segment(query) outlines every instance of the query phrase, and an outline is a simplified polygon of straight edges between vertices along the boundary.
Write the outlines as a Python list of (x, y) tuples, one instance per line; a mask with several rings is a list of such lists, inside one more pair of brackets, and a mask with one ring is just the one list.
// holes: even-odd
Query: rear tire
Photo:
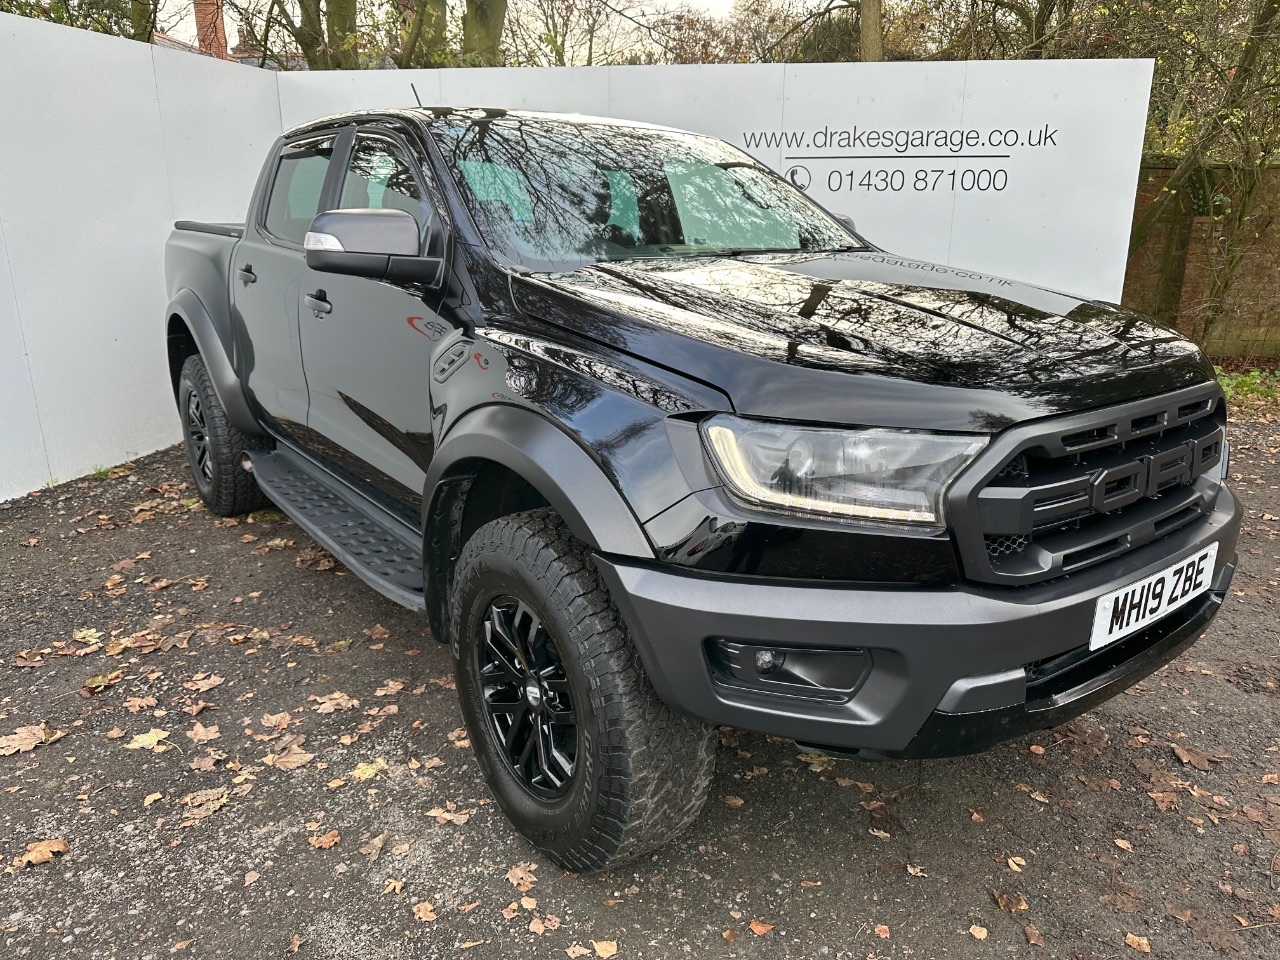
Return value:
[(452, 594), (451, 623), (457, 687), (463, 715), (479, 765), (500, 807), (523, 837), (565, 869), (594, 873), (648, 852), (684, 831), (700, 813), (713, 775), (717, 740), (715, 728), (670, 710), (655, 694), (625, 627), (586, 549), (550, 508), (497, 519), (476, 531), (459, 558)]
[(178, 404), (183, 427), (184, 444), (197, 491), (210, 512), (223, 517), (236, 516), (269, 506), (269, 502), (252, 475), (241, 467), (240, 460), (243, 451), (269, 447), (269, 440), (244, 434), (231, 425), (213, 386), (202, 358), (197, 354), (187, 357), (180, 374), (178, 388)]

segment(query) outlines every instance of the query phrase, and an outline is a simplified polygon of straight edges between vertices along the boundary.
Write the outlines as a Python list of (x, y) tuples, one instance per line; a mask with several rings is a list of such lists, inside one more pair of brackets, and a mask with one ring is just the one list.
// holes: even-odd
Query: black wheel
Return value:
[(457, 687), (464, 721), (483, 773), (497, 801), (519, 833), (561, 866), (579, 872), (597, 871), (648, 852), (688, 828), (703, 806), (714, 769), (716, 729), (668, 709), (654, 693), (625, 627), (584, 546), (573, 537), (553, 510), (541, 509), (496, 520), (478, 529), (459, 558), (452, 596), (451, 623)]
[(178, 389), (178, 404), (182, 420), (185, 448), (197, 491), (210, 512), (220, 516), (236, 516), (267, 506), (269, 502), (252, 476), (241, 467), (239, 461), (244, 450), (264, 448), (270, 442), (262, 438), (245, 435), (230, 424), (210, 380), (202, 358), (197, 354), (186, 359), (180, 374)]

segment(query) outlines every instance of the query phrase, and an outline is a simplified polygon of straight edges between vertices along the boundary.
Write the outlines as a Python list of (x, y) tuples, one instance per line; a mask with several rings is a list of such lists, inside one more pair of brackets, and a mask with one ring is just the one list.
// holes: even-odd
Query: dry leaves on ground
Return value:
[(598, 957), (607, 959), (616, 955), (618, 949), (616, 941), (593, 941), (591, 943)]
[(277, 746), (274, 752), (267, 754), (263, 759), (263, 763), (281, 770), (293, 770), (303, 766), (308, 763), (314, 758), (314, 754), (305, 751), (301, 748), (306, 738), (302, 735), (293, 735), (282, 740)]
[(181, 826), (189, 827), (206, 818), (224, 806), (229, 800), (229, 790), (224, 787), (216, 787), (190, 793), (179, 799), (178, 804), (188, 808)]
[(173, 745), (165, 742), (170, 732), (159, 728), (152, 728), (148, 733), (135, 735), (125, 746), (126, 749), (146, 749), (158, 754), (170, 749)]
[(425, 922), (435, 921), (437, 917), (434, 906), (429, 902), (424, 901), (413, 906), (412, 910), (414, 917), (420, 921)]
[(752, 933), (757, 936), (763, 936), (771, 931), (775, 926), (758, 920), (753, 920), (749, 922), (748, 926)]
[(57, 856), (69, 853), (69, 844), (63, 839), (59, 838), (40, 841), (27, 845), (25, 852), (14, 859), (13, 866), (18, 869), (50, 862)]
[(1129, 947), (1142, 953), (1151, 953), (1151, 948), (1148, 938), (1136, 935), (1128, 932), (1125, 937), (1125, 942)]
[(0, 756), (29, 752), (40, 746), (48, 745), (67, 735), (68, 730), (55, 730), (49, 727), (47, 723), (42, 721), (39, 725), (22, 726), (17, 728), (14, 734), (0, 737)]
[(308, 701), (318, 704), (313, 708), (316, 713), (327, 714), (354, 709), (359, 706), (359, 700), (353, 698), (341, 691), (336, 691), (323, 697), (314, 695), (308, 696)]
[(1207, 772), (1211, 769), (1212, 763), (1221, 763), (1224, 759), (1229, 759), (1230, 755), (1219, 752), (1213, 753), (1208, 753), (1189, 746), (1184, 746), (1176, 743), (1170, 745), (1178, 759), (1185, 764), (1189, 764), (1199, 770)]
[(536, 864), (527, 862), (521, 862), (512, 867), (507, 873), (506, 878), (519, 892), (524, 893), (531, 889), (537, 881), (534, 871), (538, 868)]
[(314, 847), (318, 849), (328, 849), (340, 842), (341, 838), (339, 831), (335, 829), (321, 835), (308, 837), (308, 842)]
[(186, 736), (196, 744), (203, 744), (219, 738), (220, 737), (219, 726), (215, 724), (207, 726), (196, 720), (191, 729), (186, 732)]

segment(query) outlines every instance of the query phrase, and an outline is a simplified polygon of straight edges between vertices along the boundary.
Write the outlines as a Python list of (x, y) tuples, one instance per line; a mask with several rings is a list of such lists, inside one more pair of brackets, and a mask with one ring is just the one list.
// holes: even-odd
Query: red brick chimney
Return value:
[(228, 59), (228, 52), (221, 0), (194, 0), (195, 17), (199, 50), (219, 59)]

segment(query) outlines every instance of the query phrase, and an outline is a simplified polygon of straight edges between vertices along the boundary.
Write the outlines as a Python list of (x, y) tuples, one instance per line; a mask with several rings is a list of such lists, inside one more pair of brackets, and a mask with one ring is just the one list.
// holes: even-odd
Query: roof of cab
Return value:
[(415, 120), (430, 125), (453, 121), (473, 122), (509, 118), (532, 122), (554, 122), (597, 125), (607, 125), (684, 132), (672, 127), (639, 121), (577, 114), (536, 111), (509, 110), (503, 108), (430, 106), (421, 107), (375, 109), (347, 112), (316, 119), (296, 126), (285, 132), (284, 137), (290, 137), (324, 127), (345, 126), (363, 119), (394, 118)]

